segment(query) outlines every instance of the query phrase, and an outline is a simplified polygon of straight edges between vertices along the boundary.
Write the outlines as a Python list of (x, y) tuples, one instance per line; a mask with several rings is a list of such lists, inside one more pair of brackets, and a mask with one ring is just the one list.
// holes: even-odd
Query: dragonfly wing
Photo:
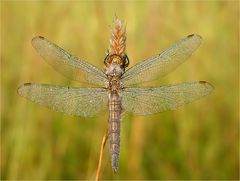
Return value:
[(132, 112), (139, 115), (147, 115), (176, 109), (178, 107), (191, 102), (209, 94), (210, 94), (214, 87), (210, 83), (203, 81), (197, 81), (195, 82), (191, 82), (181, 83), (173, 85), (169, 85), (155, 88), (126, 88), (122, 93), (122, 103), (124, 110), (128, 112)]
[(20, 95), (36, 103), (49, 108), (55, 111), (63, 112), (69, 115), (84, 116), (82, 117), (92, 116), (99, 112), (103, 108), (107, 106), (107, 93), (106, 89), (102, 88), (73, 88), (57, 86), (45, 84), (37, 84), (27, 83), (18, 88), (18, 92)]
[(43, 58), (46, 62), (52, 66), (55, 70), (61, 73), (65, 76), (71, 79), (76, 80), (80, 82), (87, 83), (100, 86), (104, 86), (104, 84), (107, 80), (107, 78), (103, 71), (102, 71), (96, 67), (82, 60), (81, 60), (67, 52), (53, 43), (43, 37), (39, 36), (32, 38), (32, 44), (33, 46), (36, 50)]
[(122, 77), (122, 80), (125, 86), (127, 86), (137, 84), (144, 82), (152, 81), (158, 78), (162, 77), (167, 74), (173, 70), (179, 65), (185, 61), (199, 46), (201, 43), (202, 38), (198, 35), (189, 35), (189, 36), (185, 38), (178, 41), (169, 48), (160, 54), (152, 57), (141, 62), (132, 67), (125, 72)]

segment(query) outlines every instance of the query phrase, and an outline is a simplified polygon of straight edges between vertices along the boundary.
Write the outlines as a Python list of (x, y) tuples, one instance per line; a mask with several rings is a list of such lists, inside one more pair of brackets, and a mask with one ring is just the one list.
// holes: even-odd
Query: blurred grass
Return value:
[(207, 80), (215, 86), (215, 91), (210, 96), (175, 111), (144, 117), (135, 117), (131, 115), (123, 115), (120, 166), (118, 175), (113, 175), (110, 164), (108, 144), (105, 150), (102, 179), (239, 179), (239, 74), (239, 3), (235, 1), (134, 1), (115, 2), (107, 1), (70, 1), (53, 1), (32, 2), (28, 1), (1, 1), (1, 171), (1, 179), (94, 179), (96, 171), (101, 141), (107, 122), (107, 113), (101, 114), (94, 118), (87, 119), (65, 116), (34, 104), (18, 96), (16, 92), (18, 86), (25, 82), (50, 83), (60, 85), (79, 85), (66, 79), (57, 73), (42, 60), (31, 46), (30, 41), (36, 35), (45, 36), (65, 49), (95, 65), (102, 67), (108, 45), (111, 25), (115, 15), (127, 22), (127, 51), (132, 65), (143, 59), (158, 53), (179, 39), (189, 34), (196, 33), (201, 35), (204, 41), (202, 45), (190, 59), (175, 71), (159, 82), (156, 85), (195, 80)]

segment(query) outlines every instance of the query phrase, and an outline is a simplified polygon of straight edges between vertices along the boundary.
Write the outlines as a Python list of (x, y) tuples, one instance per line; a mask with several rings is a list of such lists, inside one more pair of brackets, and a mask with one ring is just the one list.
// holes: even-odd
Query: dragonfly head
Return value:
[(108, 75), (116, 76), (120, 76), (125, 72), (125, 68), (129, 65), (129, 60), (127, 56), (128, 55), (124, 55), (122, 56), (117, 54), (113, 54), (109, 55), (109, 53), (104, 60), (105, 68), (105, 73)]
[(115, 54), (110, 55), (108, 54), (104, 60), (105, 67), (106, 73), (106, 74), (108, 74), (107, 72), (111, 71), (112, 70), (116, 70), (118, 72), (119, 70), (117, 69), (121, 69), (121, 74), (124, 73), (125, 69), (129, 64), (129, 60), (127, 55), (124, 54), (123, 56)]

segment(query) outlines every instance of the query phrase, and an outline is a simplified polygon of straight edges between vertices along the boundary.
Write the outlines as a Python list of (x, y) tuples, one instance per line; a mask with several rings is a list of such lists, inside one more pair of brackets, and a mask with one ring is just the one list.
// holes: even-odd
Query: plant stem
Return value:
[(98, 166), (95, 180), (98, 181), (99, 179), (100, 174), (102, 165), (102, 161), (103, 153), (106, 142), (108, 138), (108, 130), (107, 130), (104, 135), (102, 141), (100, 153)]

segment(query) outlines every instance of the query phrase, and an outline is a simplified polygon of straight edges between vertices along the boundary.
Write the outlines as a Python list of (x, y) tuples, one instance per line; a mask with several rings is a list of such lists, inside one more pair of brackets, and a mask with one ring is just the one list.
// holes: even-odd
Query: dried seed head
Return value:
[(125, 54), (126, 40), (126, 32), (125, 27), (122, 21), (117, 18), (116, 19), (113, 24), (112, 34), (110, 40), (109, 51), (108, 49), (109, 55), (116, 54), (122, 56)]

